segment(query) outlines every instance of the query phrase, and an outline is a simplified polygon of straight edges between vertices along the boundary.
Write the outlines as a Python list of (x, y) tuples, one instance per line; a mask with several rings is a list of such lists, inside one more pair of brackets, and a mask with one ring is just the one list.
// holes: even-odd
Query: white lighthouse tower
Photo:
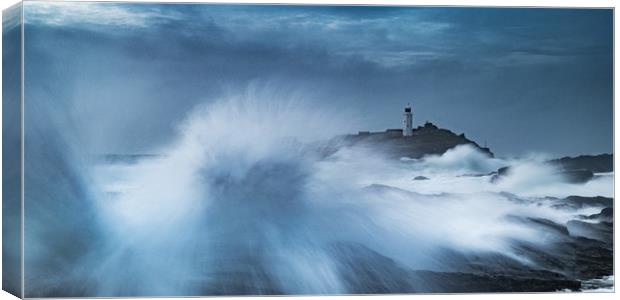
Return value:
[(411, 106), (408, 103), (404, 110), (403, 125), (403, 136), (412, 136), (413, 130), (413, 118)]

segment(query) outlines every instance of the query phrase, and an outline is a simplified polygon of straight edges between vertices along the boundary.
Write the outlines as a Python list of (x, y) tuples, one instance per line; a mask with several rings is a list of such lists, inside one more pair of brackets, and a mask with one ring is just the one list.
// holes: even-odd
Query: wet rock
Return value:
[(575, 291), (581, 289), (581, 282), (565, 278), (558, 274), (545, 278), (523, 277), (518, 277), (492, 274), (486, 275), (463, 273), (434, 272), (426, 271), (418, 271), (414, 273), (419, 277), (430, 282), (436, 282), (437, 286), (432, 290), (425, 290), (421, 292), (434, 292), (451, 293), (494, 292), (549, 292), (565, 290), (571, 290)]
[(563, 199), (557, 201), (557, 204), (552, 205), (555, 208), (563, 208), (578, 209), (586, 207), (599, 207), (603, 208), (608, 207), (613, 207), (613, 200), (614, 199), (600, 196), (594, 197), (570, 196)]
[(542, 218), (524, 217), (510, 215), (505, 218), (513, 222), (517, 222), (526, 226), (533, 227), (540, 231), (551, 231), (554, 233), (561, 235), (568, 235), (569, 232), (566, 226), (559, 224), (547, 219)]
[(574, 277), (588, 280), (605, 276), (613, 275), (613, 246), (611, 241), (607, 242), (583, 237), (576, 237), (572, 245), (575, 249), (574, 260)]
[(564, 170), (576, 170), (583, 169), (588, 170), (595, 173), (604, 172), (613, 172), (613, 154), (602, 154), (600, 155), (583, 155), (575, 157), (565, 157), (549, 161), (550, 163), (559, 167)]
[[(571, 183), (583, 183), (587, 182), (593, 178), (594, 178), (594, 174), (592, 171), (585, 169), (577, 169), (573, 170), (562, 170), (556, 173), (556, 174), (561, 176), (566, 182)], [(502, 178), (509, 175), (512, 169), (513, 168), (509, 166), (500, 168), (495, 172), (488, 174), (493, 176), (490, 179), (493, 184)]]
[(589, 220), (594, 220), (606, 222), (612, 222), (613, 220), (613, 208), (611, 207), (607, 207), (603, 209), (602, 209), (600, 213), (594, 214), (587, 216), (583, 216), (582, 219)]
[(594, 176), (593, 172), (589, 170), (585, 169), (578, 169), (580, 170), (575, 170), (563, 171), (559, 173), (565, 180), (566, 182), (573, 183), (585, 183), (592, 179)]
[[(360, 244), (352, 243), (337, 243), (327, 248), (328, 252), (337, 265), (337, 269), (349, 291), (353, 294), (415, 293), (452, 293), (475, 292), (550, 292), (562, 290), (578, 290), (582, 287), (579, 280), (568, 278), (559, 273), (541, 270), (532, 270), (521, 268), (519, 264), (504, 256), (492, 253), (480, 255), (481, 263), (478, 269), (465, 272), (441, 272), (426, 270), (411, 270), (395, 261), (376, 252)], [(457, 257), (471, 263), (476, 261), (455, 253)], [(495, 267), (499, 265), (504, 266), (503, 270), (493, 269), (485, 269), (485, 266)], [(489, 260), (496, 263), (489, 265)]]
[(502, 179), (504, 177), (508, 175), (511, 169), (511, 167), (510, 166), (506, 166), (501, 168), (494, 172), (492, 172), (488, 175), (491, 175), (490, 181), (491, 183), (495, 183)]
[(603, 222), (593, 223), (576, 220), (572, 220), (567, 222), (567, 226), (568, 230), (572, 236), (588, 237), (594, 239), (605, 242), (611, 242), (613, 235), (613, 226), (611, 222)]

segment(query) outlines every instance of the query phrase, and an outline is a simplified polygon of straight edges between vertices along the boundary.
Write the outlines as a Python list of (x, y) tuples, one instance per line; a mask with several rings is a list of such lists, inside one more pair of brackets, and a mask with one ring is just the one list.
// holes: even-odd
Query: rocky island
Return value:
[(337, 137), (330, 142), (330, 148), (335, 149), (342, 147), (367, 147), (393, 158), (400, 158), (404, 157), (418, 159), (426, 155), (440, 155), (453, 148), (459, 145), (471, 145), (491, 157), (495, 156), (487, 146), (482, 147), (474, 141), (467, 138), (464, 133), (457, 134), (448, 129), (440, 128), (434, 124), (428, 121), (423, 125), (413, 129), (413, 115), (411, 107), (407, 105), (404, 110), (403, 119), (403, 129), (388, 129), (384, 131), (375, 132), (367, 131), (360, 131), (356, 134), (350, 134)]
[(402, 129), (388, 129), (383, 132), (375, 132), (361, 131), (357, 134), (342, 136), (341, 141), (347, 146), (367, 146), (379, 150), (388, 155), (399, 158), (401, 157), (420, 158), (426, 155), (440, 155), (444, 153), (448, 150), (460, 145), (468, 144), (473, 146), (490, 157), (495, 156), (488, 147), (482, 147), (474, 141), (467, 139), (464, 133), (457, 134), (447, 129), (440, 128), (431, 122), (427, 122), (423, 125), (412, 130), (412, 134), (409, 136), (404, 135)]

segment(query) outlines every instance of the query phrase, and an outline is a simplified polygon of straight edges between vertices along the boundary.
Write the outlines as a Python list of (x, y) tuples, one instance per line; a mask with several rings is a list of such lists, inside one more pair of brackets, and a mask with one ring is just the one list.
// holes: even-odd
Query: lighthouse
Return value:
[(404, 110), (403, 119), (403, 136), (412, 136), (413, 130), (413, 118), (411, 106), (408, 103)]

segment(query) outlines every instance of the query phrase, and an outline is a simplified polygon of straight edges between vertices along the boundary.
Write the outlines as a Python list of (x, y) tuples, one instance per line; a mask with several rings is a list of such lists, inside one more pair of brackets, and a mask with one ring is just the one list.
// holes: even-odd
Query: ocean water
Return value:
[[(416, 159), (392, 160), (371, 149), (347, 147), (325, 152), (332, 131), (328, 128), (339, 126), (329, 114), (312, 113), (312, 109), (296, 103), (264, 103), (245, 97), (224, 100), (194, 110), (166, 145), (151, 151), (160, 155), (102, 159), (80, 153), (80, 147), (69, 140), (45, 144), (45, 151), (31, 153), (36, 169), (49, 176), (32, 178), (42, 186), (55, 186), (52, 193), (30, 192), (46, 211), (31, 211), (27, 264), (31, 295), (159, 296), (241, 294), (345, 294), (356, 293), (451, 292), (455, 288), (443, 286), (438, 274), (462, 272), (483, 276), (502, 273), (517, 278), (533, 272), (541, 279), (549, 272), (574, 279), (574, 249), (564, 248), (576, 238), (568, 223), (602, 211), (604, 204), (566, 205), (564, 198), (572, 195), (613, 197), (613, 173), (600, 174), (585, 184), (569, 183), (541, 154), (517, 159), (489, 158), (470, 145), (459, 146), (443, 154)], [(48, 261), (58, 252), (66, 272), (48, 274), (59, 262)], [(509, 164), (511, 172), (495, 182), (491, 173)], [(608, 286), (587, 278), (583, 288)], [(57, 240), (75, 245), (70, 251), (57, 245)], [(466, 287), (470, 279), (460, 278), (455, 280)], [(588, 230), (578, 232), (596, 241)], [(428, 180), (413, 180), (422, 175)]]

